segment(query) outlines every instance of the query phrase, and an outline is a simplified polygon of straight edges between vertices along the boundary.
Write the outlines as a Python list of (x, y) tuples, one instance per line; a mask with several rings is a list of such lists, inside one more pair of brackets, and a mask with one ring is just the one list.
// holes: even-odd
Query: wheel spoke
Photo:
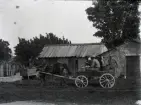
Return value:
[(111, 86), (110, 82), (108, 82), (108, 88), (111, 88), (112, 84)]
[(106, 80), (104, 80), (100, 83), (102, 83), (106, 82)]
[(108, 82), (112, 85), (114, 85), (114, 81), (112, 81)]
[(106, 88), (109, 88), (109, 84), (108, 81), (106, 86), (108, 87)]
[(107, 79), (107, 78), (104, 74), (103, 79)]

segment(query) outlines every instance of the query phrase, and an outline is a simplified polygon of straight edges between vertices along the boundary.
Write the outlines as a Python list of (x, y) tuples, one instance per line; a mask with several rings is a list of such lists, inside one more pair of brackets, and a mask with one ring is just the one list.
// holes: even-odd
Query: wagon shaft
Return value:
[(47, 75), (49, 75), (62, 78), (70, 79), (71, 80), (75, 80), (75, 78), (71, 77), (69, 77), (58, 75), (50, 73), (44, 72), (39, 72)]

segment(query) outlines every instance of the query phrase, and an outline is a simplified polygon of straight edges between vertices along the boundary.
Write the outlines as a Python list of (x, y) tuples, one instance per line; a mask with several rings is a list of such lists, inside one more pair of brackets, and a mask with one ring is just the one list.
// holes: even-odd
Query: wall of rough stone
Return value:
[[(120, 46), (115, 48), (115, 49), (110, 50), (102, 54), (101, 54), (104, 58), (105, 69), (109, 69), (109, 66), (111, 67), (114, 67), (112, 68), (115, 73), (115, 77), (119, 77), (121, 75), (125, 75), (126, 77), (126, 69), (127, 71), (126, 66), (126, 56), (139, 56), (141, 59), (140, 54), (141, 56), (140, 52), (141, 48), (139, 43), (131, 42), (127, 42), (129, 43), (126, 43)], [(110, 62), (110, 59), (113, 59), (117, 62), (113, 64)], [(105, 65), (110, 65), (108, 66)]]

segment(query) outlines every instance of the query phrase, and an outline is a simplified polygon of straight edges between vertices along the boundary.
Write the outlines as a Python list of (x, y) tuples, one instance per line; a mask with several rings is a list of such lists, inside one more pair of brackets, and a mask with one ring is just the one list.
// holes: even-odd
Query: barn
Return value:
[(115, 77), (121, 77), (119, 76), (123, 75), (121, 76), (125, 78), (123, 79), (118, 78), (117, 83), (117, 87), (128, 89), (126, 88), (133, 88), (140, 87), (141, 83), (140, 85), (141, 71), (141, 41), (139, 40), (134, 40), (130, 41), (127, 41), (123, 44), (115, 48), (109, 50), (101, 54), (102, 57), (103, 55), (104, 61), (104, 65), (108, 65), (109, 63), (109, 59), (111, 58), (115, 60), (116, 62), (117, 63), (113, 62), (112, 66), (113, 65), (115, 69), (113, 69), (115, 73)]
[(107, 49), (102, 43), (87, 43), (85, 44), (63, 44), (47, 45), (45, 46), (39, 56), (40, 59), (46, 59), (46, 62), (50, 65), (51, 65), (57, 62), (58, 61), (64, 63), (66, 63), (68, 66), (73, 75), (75, 75), (75, 74), (79, 69), (80, 71), (82, 66), (83, 67), (86, 61), (86, 57), (89, 56), (95, 55), (96, 56), (108, 50)]
[(106, 66), (109, 62), (110, 57), (114, 59), (116, 62), (117, 63), (113, 66), (117, 66), (114, 68), (116, 68), (115, 72), (117, 73), (115, 73), (118, 77), (121, 74), (125, 76), (127, 78), (140, 77), (141, 59), (141, 42), (138, 40), (134, 40), (132, 41), (127, 41), (123, 44), (113, 49), (107, 51), (101, 54), (104, 58), (104, 63)]

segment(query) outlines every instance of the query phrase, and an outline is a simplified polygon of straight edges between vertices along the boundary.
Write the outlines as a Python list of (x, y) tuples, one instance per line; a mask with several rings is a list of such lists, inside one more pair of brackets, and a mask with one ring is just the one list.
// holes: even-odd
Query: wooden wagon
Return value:
[(75, 85), (79, 88), (83, 88), (88, 86), (89, 82), (89, 81), (94, 80), (98, 81), (101, 87), (104, 88), (110, 88), (114, 87), (116, 80), (116, 78), (119, 78), (117, 77), (115, 77), (115, 72), (114, 68), (117, 66), (115, 66), (116, 64), (116, 60), (112, 59), (111, 59), (110, 63), (112, 64), (107, 65), (101, 70), (89, 70), (89, 67), (86, 67), (82, 68), (83, 70), (78, 71), (75, 76), (70, 75), (66, 76), (58, 74), (54, 74), (50, 72), (46, 72), (42, 71), (39, 72), (47, 75), (55, 76), (61, 78), (67, 79), (74, 80)]
[(75, 82), (76, 86), (80, 88), (87, 87), (89, 82), (89, 81), (93, 80), (99, 82), (100, 86), (103, 88), (113, 88), (115, 84), (116, 80), (120, 75), (118, 76), (116, 76), (116, 72), (117, 66), (118, 65), (116, 59), (115, 59), (111, 57), (110, 61), (109, 59), (109, 63), (110, 64), (106, 65), (99, 70), (91, 70), (94, 68), (86, 67), (82, 68), (82, 71), (81, 69), (76, 73), (76, 77)]

